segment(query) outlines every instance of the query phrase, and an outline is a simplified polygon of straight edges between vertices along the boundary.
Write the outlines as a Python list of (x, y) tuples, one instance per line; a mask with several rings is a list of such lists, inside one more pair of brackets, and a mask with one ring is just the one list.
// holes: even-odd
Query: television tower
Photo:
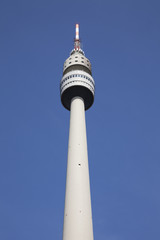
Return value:
[(85, 111), (91, 107), (94, 101), (94, 97), (95, 85), (91, 70), (91, 63), (85, 56), (80, 44), (79, 33), (79, 25), (76, 23), (76, 31), (74, 43), (74, 48), (71, 52), (69, 58), (64, 62), (63, 75), (60, 85), (61, 97), (61, 101), (64, 107), (70, 111), (70, 127), (69, 134), (68, 157), (67, 169), (66, 184), (65, 206), (64, 215), (63, 240), (93, 240), (92, 213), (91, 206), (90, 187), (88, 163), (87, 143), (85, 117)]

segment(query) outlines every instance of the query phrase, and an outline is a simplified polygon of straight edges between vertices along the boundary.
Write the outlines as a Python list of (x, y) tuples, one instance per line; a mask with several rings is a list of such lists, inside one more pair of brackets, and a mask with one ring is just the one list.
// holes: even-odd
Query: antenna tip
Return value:
[(78, 40), (79, 40), (79, 24), (76, 24), (76, 34), (75, 39)]

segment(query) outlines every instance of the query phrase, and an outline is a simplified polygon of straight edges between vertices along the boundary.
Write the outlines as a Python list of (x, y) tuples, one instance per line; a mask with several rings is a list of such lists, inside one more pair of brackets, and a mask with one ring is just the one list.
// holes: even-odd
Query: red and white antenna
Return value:
[(79, 40), (79, 24), (76, 24), (75, 39), (78, 40)]
[(80, 45), (79, 32), (79, 24), (76, 24), (75, 30), (75, 34), (74, 47), (75, 50), (79, 50), (80, 49)]

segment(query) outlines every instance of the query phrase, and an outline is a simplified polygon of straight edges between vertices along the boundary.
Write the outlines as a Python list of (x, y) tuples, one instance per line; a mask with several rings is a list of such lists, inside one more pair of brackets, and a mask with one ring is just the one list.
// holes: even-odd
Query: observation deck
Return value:
[(83, 51), (80, 47), (80, 43), (79, 36), (78, 37), (75, 41), (75, 48), (71, 51), (70, 55), (66, 60), (64, 63), (63, 70), (63, 77), (62, 77), (60, 85), (61, 101), (63, 105), (66, 109), (70, 110), (70, 106), (72, 98), (77, 97), (81, 97), (84, 101), (85, 106), (85, 110), (89, 109), (92, 105), (94, 101), (95, 85), (94, 80), (92, 76), (91, 64), (89, 60), (85, 56)]

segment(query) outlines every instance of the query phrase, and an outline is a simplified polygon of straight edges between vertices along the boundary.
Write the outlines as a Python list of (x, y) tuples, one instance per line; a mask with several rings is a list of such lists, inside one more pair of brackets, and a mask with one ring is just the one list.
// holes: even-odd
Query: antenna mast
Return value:
[(80, 45), (79, 32), (79, 24), (76, 24), (75, 31), (75, 36), (74, 43), (74, 47), (75, 51), (79, 51), (80, 49)]

